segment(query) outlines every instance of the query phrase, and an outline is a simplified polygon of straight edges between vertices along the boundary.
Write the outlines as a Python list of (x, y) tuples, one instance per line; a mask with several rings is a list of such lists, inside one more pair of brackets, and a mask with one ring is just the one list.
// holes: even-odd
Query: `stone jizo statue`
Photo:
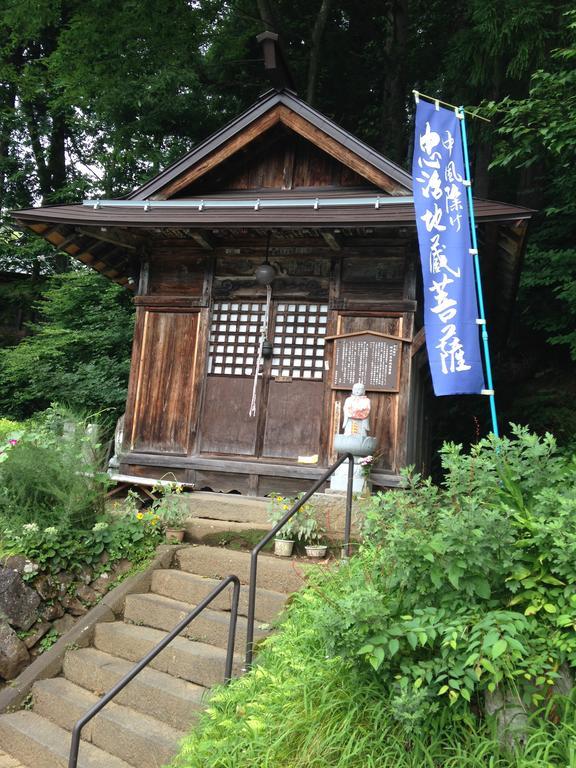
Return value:
[(363, 437), (369, 433), (369, 417), (371, 406), (370, 399), (366, 396), (364, 383), (356, 383), (353, 386), (351, 395), (345, 400), (343, 411), (344, 414), (342, 427), (345, 435), (358, 435)]
[[(344, 401), (342, 427), (343, 433), (334, 436), (334, 448), (339, 454), (348, 453), (354, 455), (353, 492), (360, 493), (364, 489), (365, 479), (360, 462), (362, 457), (373, 455), (376, 447), (376, 439), (368, 436), (370, 425), (369, 418), (371, 407), (370, 399), (366, 395), (365, 385), (361, 383), (355, 383), (352, 389), (352, 394)], [(346, 491), (348, 478), (348, 461), (337, 468), (330, 481), (331, 490)]]

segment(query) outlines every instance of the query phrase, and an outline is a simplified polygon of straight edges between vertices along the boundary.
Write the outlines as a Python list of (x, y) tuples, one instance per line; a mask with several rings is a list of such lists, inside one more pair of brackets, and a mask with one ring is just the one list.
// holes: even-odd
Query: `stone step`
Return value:
[[(208, 644), (190, 641), (183, 637), (177, 637), (156, 657), (150, 663), (151, 668), (207, 688), (223, 683), (224, 679), (226, 653), (224, 649)], [(137, 662), (156, 646), (166, 635), (166, 633), (149, 627), (132, 625), (121, 622), (107, 622), (96, 625), (94, 644), (94, 648), (129, 661)], [(244, 648), (237, 643), (233, 671), (234, 676), (240, 675)]]
[[(235, 538), (241, 538), (243, 533), (256, 531), (259, 536), (255, 539), (256, 543), (272, 526), (267, 523), (254, 523), (216, 520), (197, 517), (192, 519), (188, 519), (184, 524), (187, 540), (198, 543), (204, 543), (209, 546), (223, 546)], [(246, 539), (246, 544), (242, 543), (242, 547), (251, 547), (252, 539)]]
[[(181, 570), (216, 579), (221, 579), (231, 574), (236, 574), (244, 585), (249, 583), (250, 561), (250, 553), (200, 545), (182, 548), (175, 554), (175, 563)], [(302, 564), (289, 559), (283, 560), (272, 555), (261, 554), (258, 560), (257, 586), (277, 592), (289, 594), (298, 590), (305, 584), (306, 573), (315, 565)]]
[[(190, 613), (194, 606), (190, 604), (152, 593), (127, 595), (125, 602), (124, 621), (137, 625), (146, 626), (167, 631), (171, 630)], [(207, 608), (181, 633), (183, 637), (222, 648), (227, 647), (230, 616), (227, 612), (217, 611)], [(237, 620), (236, 635), (236, 648), (242, 648), (246, 641), (247, 621), (245, 617), (239, 616)], [(268, 632), (256, 624), (254, 632), (255, 640), (262, 639)]]
[[(145, 668), (114, 698), (117, 703), (154, 717), (177, 729), (187, 728), (196, 718), (205, 705), (207, 689), (151, 668)], [(93, 648), (86, 648), (67, 652), (64, 660), (63, 673), (67, 680), (98, 695), (103, 695), (134, 667), (134, 663), (116, 657)]]
[[(171, 760), (178, 750), (179, 741), (183, 738), (184, 733), (148, 716), (121, 705), (110, 702), (96, 717), (85, 726), (83, 733), (84, 738), (95, 746), (139, 768), (159, 768)], [(78, 719), (98, 701), (99, 697), (63, 678), (54, 678), (35, 682), (33, 689), (34, 711), (70, 732)]]
[[(70, 733), (47, 719), (34, 712), (23, 710), (13, 713), (0, 716), (0, 746), (11, 755), (24, 763), (30, 768), (67, 768), (70, 748)], [(88, 743), (82, 742), (79, 753), (78, 768), (130, 768), (129, 764)]]
[(178, 501), (186, 507), (189, 517), (244, 523), (255, 523), (266, 524), (268, 520), (268, 500), (260, 497), (247, 497), (236, 494), (227, 494), (204, 492), (196, 492), (189, 494), (183, 494)]
[[(159, 569), (154, 572), (151, 585), (152, 592), (187, 603), (198, 604), (219, 584), (217, 580), (183, 571), (168, 569)], [(287, 599), (286, 594), (259, 588), (256, 594), (256, 621), (268, 623), (272, 622), (281, 612)], [(229, 587), (210, 604), (211, 609), (223, 611), (230, 611), (233, 591), (231, 586)], [(239, 614), (246, 616), (248, 604), (248, 586), (243, 586), (240, 591)]]

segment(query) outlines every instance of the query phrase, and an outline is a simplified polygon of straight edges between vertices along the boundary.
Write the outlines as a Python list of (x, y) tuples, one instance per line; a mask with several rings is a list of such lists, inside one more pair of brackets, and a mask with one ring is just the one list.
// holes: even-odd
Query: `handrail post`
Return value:
[(257, 546), (251, 551), (250, 564), (249, 594), (248, 599), (247, 625), (246, 642), (246, 650), (244, 671), (248, 671), (252, 667), (253, 655), (254, 627), (255, 619), (256, 584), (257, 578), (258, 555), (260, 551)]
[(281, 519), (256, 545), (251, 552), (248, 605), (245, 663), (243, 669), (244, 673), (252, 667), (253, 655), (255, 611), (257, 568), (257, 559), (260, 552), (276, 535), (291, 518), (330, 477), (334, 472), (347, 458), (348, 454), (343, 454), (322, 476), (293, 506)]
[(347, 484), (346, 507), (345, 521), (344, 542), (344, 556), (349, 559), (350, 556), (351, 517), (352, 513), (353, 485), (355, 464), (354, 456), (348, 453), (348, 471)]
[(232, 677), (233, 662), (236, 634), (236, 630), (240, 592), (240, 583), (237, 577), (233, 582), (233, 591), (231, 605), (231, 613), (229, 625), (227, 648), (227, 653), (225, 667), (225, 675), (224, 679), (225, 685), (229, 683)]

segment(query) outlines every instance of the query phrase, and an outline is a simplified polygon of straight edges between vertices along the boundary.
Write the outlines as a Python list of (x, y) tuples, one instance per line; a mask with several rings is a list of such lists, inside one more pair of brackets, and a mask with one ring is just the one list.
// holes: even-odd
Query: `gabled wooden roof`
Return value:
[(412, 188), (411, 176), (399, 166), (392, 162), (304, 102), (289, 90), (267, 92), (253, 105), (243, 113), (162, 172), (129, 195), (127, 199), (168, 199), (240, 150), (248, 145), (264, 132), (280, 122), (350, 168), (386, 193), (393, 195), (410, 195)]
[[(273, 239), (289, 229), (294, 237), (312, 237), (325, 246), (328, 232), (340, 232), (334, 239), (370, 235), (385, 228), (415, 227), (415, 211), (411, 198), (412, 182), (410, 174), (334, 123), (287, 90), (272, 90), (263, 95), (254, 105), (180, 159), (112, 207), (76, 204), (47, 206), (12, 212), (12, 216), (21, 226), (30, 229), (60, 249), (122, 285), (131, 285), (151, 239), (189, 239), (201, 248), (211, 250), (242, 233), (262, 238), (272, 231)], [(308, 142), (310, 151), (345, 170), (349, 181), (362, 186), (327, 186), (320, 188), (248, 188), (226, 190), (213, 182), (227, 175), (231, 166), (254, 165), (262, 155), (269, 159), (271, 142), (278, 140), (278, 134), (293, 134), (292, 140)], [(491, 228), (490, 263), (495, 263), (491, 282), (497, 283), (506, 303), (511, 304), (516, 290), (527, 225), (534, 212), (521, 206), (475, 199), (474, 204), (478, 223)], [(256, 205), (241, 207), (230, 203), (242, 199), (268, 198), (288, 198), (293, 205), (273, 208)], [(354, 198), (357, 205), (323, 206), (331, 197)], [(199, 195), (202, 200), (219, 199), (223, 207), (210, 207), (191, 204)], [(301, 205), (298, 198), (321, 197), (320, 204)], [(380, 196), (387, 198), (385, 206), (367, 202)], [(154, 201), (169, 201), (169, 207), (154, 207)], [(190, 207), (176, 207), (185, 200)]]

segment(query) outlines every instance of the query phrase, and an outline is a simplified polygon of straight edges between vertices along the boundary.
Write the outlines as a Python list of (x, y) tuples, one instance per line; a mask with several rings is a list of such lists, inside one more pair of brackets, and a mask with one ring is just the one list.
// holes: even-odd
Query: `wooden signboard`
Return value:
[(400, 374), (401, 340), (371, 332), (361, 332), (331, 338), (335, 344), (332, 383), (332, 389), (352, 389), (354, 384), (360, 382), (364, 384), (367, 391), (395, 392), (399, 391)]

